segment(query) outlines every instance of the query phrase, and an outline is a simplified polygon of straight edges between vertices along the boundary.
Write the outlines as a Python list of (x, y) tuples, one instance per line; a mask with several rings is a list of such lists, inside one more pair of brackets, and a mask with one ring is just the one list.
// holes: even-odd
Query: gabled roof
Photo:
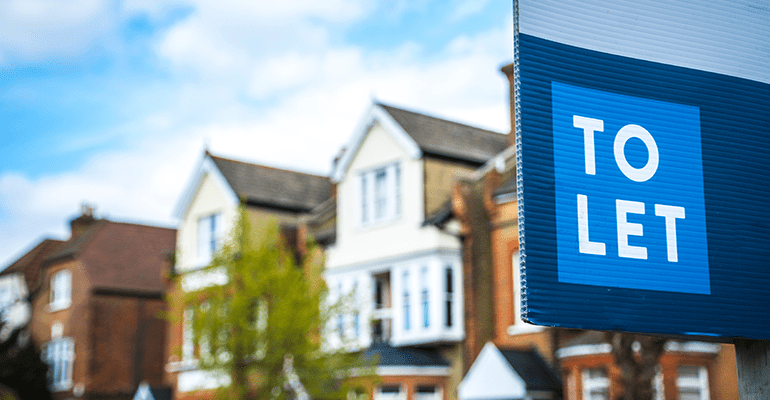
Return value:
[(376, 104), (386, 111), (417, 144), (425, 155), (436, 156), (474, 163), (482, 164), (499, 153), (509, 145), (509, 139), (506, 135), (495, 132), (394, 107), (380, 103)]
[(174, 229), (127, 223), (121, 223), (102, 219), (94, 222), (81, 233), (62, 244), (58, 250), (43, 262), (43, 266), (51, 266), (63, 261), (75, 259), (81, 262), (93, 290), (106, 290), (127, 293), (162, 294), (165, 289), (161, 276), (168, 263), (168, 255), (173, 253), (175, 249), (176, 232)]
[(43, 261), (60, 248), (64, 242), (59, 240), (49, 239), (44, 239), (29, 251), (23, 255), (0, 273), (0, 275), (8, 275), (18, 273), (23, 274), (29, 290), (34, 290), (40, 275)]
[(510, 145), (507, 135), (447, 120), (426, 115), (379, 103), (374, 103), (355, 131), (351, 142), (332, 172), (332, 179), (336, 182), (340, 181), (374, 122), (379, 122), (412, 159), (425, 156), (438, 158), (476, 165), (481, 165)]
[(490, 342), (486, 344), (479, 355), (458, 387), (458, 395), (461, 400), (485, 400), (518, 399), (531, 398), (527, 395), (536, 392), (550, 392), (556, 394), (561, 393), (562, 387), (560, 380), (556, 372), (548, 366), (535, 350), (524, 350), (506, 349), (500, 350)]
[(181, 219), (194, 199), (205, 176), (209, 174), (225, 192), (224, 194), (234, 206), (242, 201), (247, 205), (266, 207), (295, 212), (308, 212), (331, 197), (331, 182), (327, 177), (244, 162), (216, 156), (206, 151), (200, 165), (176, 207), (175, 216)]
[(277, 207), (297, 211), (308, 212), (329, 198), (331, 194), (331, 184), (329, 178), (321, 176), (232, 160), (219, 157), (208, 154), (209, 156), (239, 199), (245, 199), (247, 204)]
[(526, 350), (500, 349), (500, 351), (504, 358), (525, 382), (528, 391), (552, 391), (561, 392), (562, 385), (556, 373), (534, 349)]

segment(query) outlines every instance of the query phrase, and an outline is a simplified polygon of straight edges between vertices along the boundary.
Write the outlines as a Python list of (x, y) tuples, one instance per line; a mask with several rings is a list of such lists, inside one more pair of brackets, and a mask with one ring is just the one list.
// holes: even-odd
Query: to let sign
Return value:
[(520, 232), (523, 278), (523, 318), (538, 325), (676, 335), (709, 336), (727, 340), (733, 337), (770, 340), (770, 46), (765, 38), (770, 37), (770, 12), (740, 5), (731, 17), (732, 2), (720, 1), (688, 4), (686, 10), (664, 1), (635, 2), (629, 1), (518, 0), (516, 4), (516, 130), (518, 145)]
[(569, 211), (556, 213), (559, 282), (615, 287), (710, 294), (700, 132), (700, 115), (697, 107), (588, 89), (555, 81), (551, 82), (556, 209)]

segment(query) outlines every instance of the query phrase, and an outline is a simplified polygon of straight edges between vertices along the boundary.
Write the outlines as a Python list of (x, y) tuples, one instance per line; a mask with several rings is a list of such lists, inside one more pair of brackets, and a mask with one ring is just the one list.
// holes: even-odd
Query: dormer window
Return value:
[(198, 259), (201, 264), (207, 264), (211, 262), (214, 254), (218, 249), (223, 236), (223, 225), (220, 212), (203, 217), (198, 220)]
[(55, 311), (65, 309), (71, 305), (72, 281), (71, 271), (67, 270), (61, 270), (53, 274), (51, 278), (50, 291), (50, 296), (49, 311)]
[(366, 171), (360, 174), (360, 192), (361, 196), (360, 219), (362, 226), (390, 220), (400, 216), (401, 210), (400, 165), (397, 163), (388, 165)]

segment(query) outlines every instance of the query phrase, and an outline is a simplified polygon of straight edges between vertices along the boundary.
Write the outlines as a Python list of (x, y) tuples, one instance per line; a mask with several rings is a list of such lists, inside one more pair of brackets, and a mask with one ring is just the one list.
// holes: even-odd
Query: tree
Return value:
[(322, 331), (332, 311), (324, 308), (327, 291), (320, 274), (323, 268), (323, 255), (312, 240), (304, 244), (305, 251), (291, 248), (281, 234), (277, 224), (273, 221), (252, 229), (247, 212), (242, 207), (235, 229), (206, 269), (213, 274), (226, 274), (227, 282), (222, 285), (213, 285), (185, 294), (184, 303), (194, 316), (192, 325), (193, 337), (198, 346), (199, 368), (227, 375), (231, 383), (218, 391), (222, 398), (298, 399), (345, 398), (347, 379), (358, 364), (356, 355), (322, 348)]
[(35, 345), (28, 330), (30, 307), (28, 299), (19, 299), (0, 311), (0, 388), (4, 386), (14, 391), (20, 399), (24, 400), (28, 399), (43, 400), (52, 398), (47, 386), (47, 379), (48, 365), (42, 361), (40, 352)]
[(621, 383), (625, 392), (618, 396), (618, 400), (653, 400), (655, 394), (653, 381), (657, 373), (657, 367), (661, 356), (665, 350), (665, 338), (619, 332), (607, 332), (606, 337), (612, 347), (612, 351), (615, 361), (621, 372)]

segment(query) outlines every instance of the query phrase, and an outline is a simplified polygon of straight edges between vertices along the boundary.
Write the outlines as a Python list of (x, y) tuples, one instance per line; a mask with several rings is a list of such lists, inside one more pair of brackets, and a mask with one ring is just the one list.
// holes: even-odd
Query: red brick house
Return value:
[(44, 360), (49, 363), (49, 385), (55, 399), (81, 398), (90, 399), (131, 399), (143, 380), (154, 386), (162, 384), (163, 358), (166, 336), (166, 322), (162, 316), (165, 306), (163, 276), (175, 246), (175, 229), (95, 219), (91, 207), (84, 207), (83, 214), (71, 221), (72, 236), (66, 241), (45, 240), (9, 267), (4, 273), (23, 273), (32, 294), (32, 314), (30, 326), (33, 340), (41, 346)]

